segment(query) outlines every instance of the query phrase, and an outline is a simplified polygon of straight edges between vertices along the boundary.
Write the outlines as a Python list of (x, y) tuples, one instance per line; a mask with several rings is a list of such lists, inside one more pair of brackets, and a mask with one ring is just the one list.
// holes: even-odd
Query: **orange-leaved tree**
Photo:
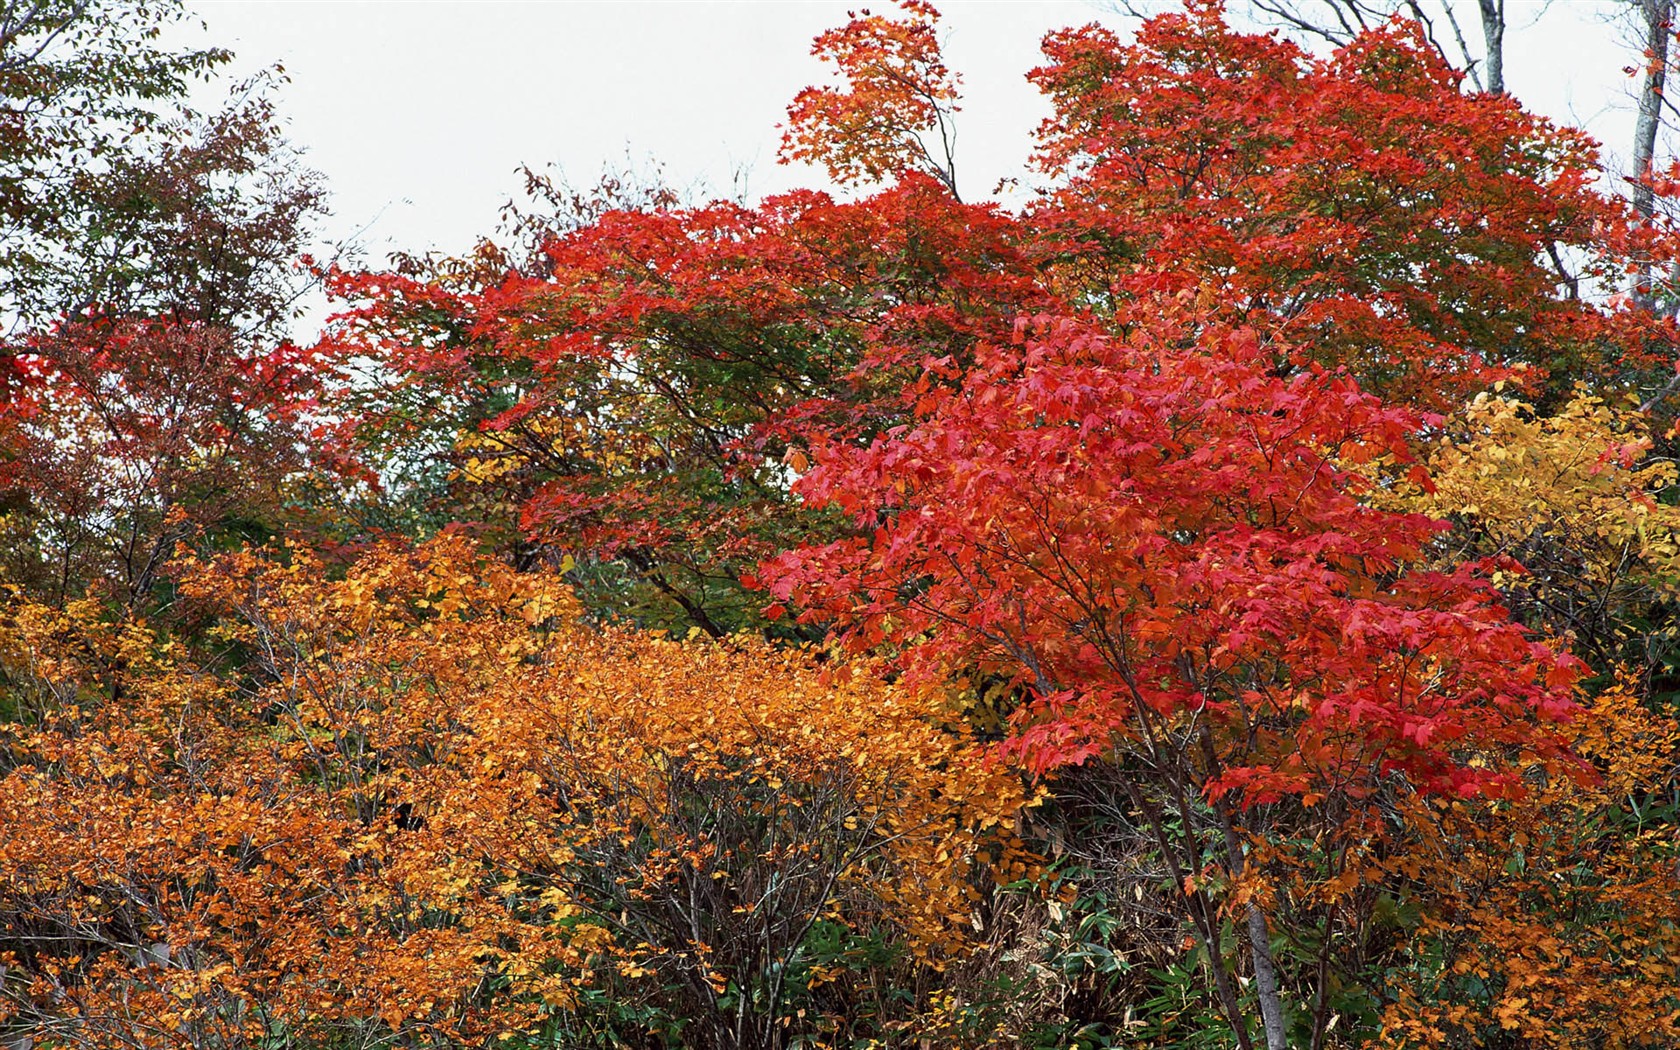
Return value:
[(1680, 730), (1673, 721), (1677, 514), (1670, 501), (1675, 465), (1654, 451), (1649, 419), (1629, 400), (1620, 406), (1582, 392), (1549, 416), (1511, 398), (1480, 396), (1444, 425), (1430, 454), (1431, 486), (1393, 485), (1383, 501), (1444, 516), (1452, 523), (1432, 554), (1442, 562), (1498, 554), (1521, 560), (1495, 577), (1513, 612), (1551, 635), (1567, 637), (1596, 670), (1600, 691), (1569, 731), (1573, 747), (1601, 774), (1591, 782), (1533, 774), (1522, 798), (1402, 805), (1398, 848), (1385, 860), (1400, 906), (1416, 925), (1401, 947), (1401, 962), (1386, 978), (1385, 1038), (1393, 1045), (1668, 1046), (1680, 1025), (1680, 984), (1669, 962), (1680, 943), (1680, 870), (1675, 863), (1680, 806)]
[(1621, 681), (1596, 698), (1570, 730), (1573, 744), (1602, 774), (1595, 782), (1547, 778), (1522, 798), (1488, 804), (1438, 799), (1432, 806), (1413, 799), (1403, 810), (1411, 843), (1388, 863), (1416, 899), (1427, 901), (1403, 964), (1390, 972), (1391, 997), (1384, 1019), (1382, 1045), (1394, 1047), (1507, 1046), (1624, 1050), (1673, 1046), (1680, 1037), (1680, 978), (1673, 964), (1680, 947), (1680, 879), (1674, 830), (1674, 799), (1680, 791), (1680, 726), (1669, 713), (1654, 713), (1641, 704), (1635, 681)]
[(956, 197), (955, 118), (959, 79), (945, 66), (936, 30), (939, 14), (928, 0), (898, 0), (903, 17), (876, 15), (867, 10), (849, 13), (849, 23), (817, 36), (811, 53), (834, 65), (842, 85), (805, 88), (790, 104), (782, 145), (781, 161), (814, 161), (839, 183), (876, 182), (915, 171), (933, 175)]
[(254, 1046), (287, 1039), (483, 1040), (503, 1031), (602, 1024), (585, 1006), (607, 996), (621, 1037), (639, 1045), (776, 1048), (849, 1022), (825, 1009), (825, 986), (848, 979), (844, 961), (813, 952), (813, 933), (873, 936), (929, 966), (960, 942), (993, 882), (1029, 872), (1012, 830), (1028, 800), (1018, 780), (941, 723), (937, 698), (883, 687), (861, 667), (814, 667), (804, 656), (753, 645), (698, 645), (583, 626), (570, 595), (551, 574), (517, 574), (449, 537), (412, 551), (382, 546), (335, 574), (305, 552), (246, 553), (180, 566), (182, 595), (218, 622), (219, 662), (194, 664), (140, 623), (105, 622), (90, 602), (63, 611), (14, 602), (1, 639), (11, 694), (32, 699), (5, 728), (0, 907), (1, 1025), (40, 1039), (86, 1046)]

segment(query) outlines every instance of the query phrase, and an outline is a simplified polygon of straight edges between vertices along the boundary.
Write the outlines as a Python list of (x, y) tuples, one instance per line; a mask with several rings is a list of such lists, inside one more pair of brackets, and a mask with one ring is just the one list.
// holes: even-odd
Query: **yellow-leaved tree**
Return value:
[(1551, 416), (1540, 416), (1519, 400), (1484, 395), (1476, 399), (1450, 427), (1428, 460), (1434, 491), (1411, 489), (1401, 498), (1405, 508), (1452, 520), (1453, 558), (1509, 555), (1524, 567), (1501, 578), (1515, 611), (1547, 633), (1570, 636), (1574, 651), (1604, 673), (1623, 660), (1654, 669), (1671, 660), (1680, 629), (1672, 612), (1680, 595), (1680, 508), (1662, 498), (1680, 479), (1673, 461), (1654, 457), (1647, 419), (1631, 405), (1620, 407), (1582, 392)]

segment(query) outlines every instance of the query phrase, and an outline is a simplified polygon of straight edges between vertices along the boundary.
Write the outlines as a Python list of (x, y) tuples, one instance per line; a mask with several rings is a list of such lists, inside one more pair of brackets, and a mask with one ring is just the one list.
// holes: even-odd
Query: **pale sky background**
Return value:
[[(233, 47), (238, 56), (232, 76), (282, 61), (291, 80), (278, 95), (293, 140), (328, 181), (334, 213), (322, 232), (331, 240), (359, 234), (369, 263), (378, 264), (392, 249), (462, 251), (493, 230), (501, 204), (519, 191), (518, 164), (556, 165), (574, 185), (591, 186), (604, 169), (649, 169), (657, 158), (670, 185), (711, 187), (700, 196), (729, 196), (738, 173), (751, 199), (796, 186), (825, 186), (821, 173), (774, 162), (785, 105), (802, 86), (823, 80), (827, 70), (808, 53), (813, 35), (847, 19), (847, 3), (344, 2), (340, 0), (189, 0), (208, 30), (202, 41)], [(1130, 21), (1092, 2), (947, 2), (942, 4), (947, 63), (963, 76), (963, 112), (959, 115), (958, 176), (966, 200), (990, 199), (1000, 177), (1024, 175), (1033, 129), (1046, 111), (1023, 74), (1039, 62), (1038, 39), (1050, 29), (1098, 20), (1124, 32)], [(1625, 154), (1633, 126), (1627, 31), (1606, 21), (1607, 3), (1555, 0), (1548, 5), (1508, 0), (1512, 28), (1507, 37), (1508, 86), (1529, 108), (1594, 132), (1613, 154)], [(1466, 30), (1478, 28), (1468, 9)]]

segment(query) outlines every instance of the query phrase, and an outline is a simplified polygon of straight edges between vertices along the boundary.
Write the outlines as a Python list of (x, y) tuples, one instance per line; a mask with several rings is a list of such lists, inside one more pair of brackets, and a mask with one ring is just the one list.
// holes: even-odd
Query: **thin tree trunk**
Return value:
[(1479, 0), (1485, 45), (1486, 90), (1494, 94), (1502, 94), (1505, 90), (1503, 75), (1503, 40), (1506, 23), (1505, 16), (1505, 0)]
[[(1250, 946), (1256, 991), (1268, 1050), (1287, 1050), (1288, 1036), (1276, 960), (1272, 950), (1265, 916), (1257, 905), (1251, 902), (1245, 905), (1245, 926)], [(1228, 801), (1223, 799), (1214, 803), (1227, 855), (1226, 866), (1234, 885), (1241, 878), (1246, 866), (1245, 852), (1236, 831)], [(1199, 740), (1210, 777), (1218, 770), (1220, 764), (1211, 734), (1204, 725)]]
[[(1250, 945), (1257, 998), (1260, 1006), (1268, 1050), (1287, 1050), (1287, 1032), (1276, 962), (1271, 947), (1265, 916), (1257, 905), (1251, 902), (1245, 905), (1246, 929)], [(1227, 851), (1227, 865), (1234, 879), (1241, 877), (1245, 866), (1244, 853), (1229, 816), (1229, 809), (1221, 803), (1218, 808)]]
[[(1231, 1026), (1238, 1050), (1252, 1050), (1252, 1044), (1238, 994), (1226, 969), (1220, 933), (1220, 923), (1215, 909), (1200, 885), (1193, 885), (1189, 894), (1192, 922), (1201, 938), (1208, 957), (1208, 969), (1216, 997)], [(1170, 841), (1170, 833), (1162, 814), (1144, 792), (1122, 774), (1119, 782), (1136, 809), (1144, 818), (1176, 882), (1184, 886), (1187, 873)], [(1198, 851), (1187, 851), (1186, 859), (1194, 865)]]
[(1634, 175), (1640, 180), (1634, 191), (1634, 208), (1644, 218), (1650, 219), (1654, 213), (1654, 200), (1649, 181), (1652, 170), (1657, 136), (1661, 122), (1661, 110), (1666, 78), (1666, 66), (1675, 0), (1639, 0), (1640, 12), (1644, 23), (1646, 68), (1639, 97), (1633, 156)]
[[(1654, 217), (1654, 196), (1651, 182), (1657, 136), (1660, 129), (1668, 53), (1676, 0), (1638, 0), (1640, 13), (1643, 22), (1646, 66), (1639, 96), (1633, 156), (1634, 191), (1633, 202), (1636, 213), (1648, 222)], [(1650, 260), (1641, 260), (1635, 275), (1634, 295), (1637, 300), (1648, 308), (1653, 304)]]

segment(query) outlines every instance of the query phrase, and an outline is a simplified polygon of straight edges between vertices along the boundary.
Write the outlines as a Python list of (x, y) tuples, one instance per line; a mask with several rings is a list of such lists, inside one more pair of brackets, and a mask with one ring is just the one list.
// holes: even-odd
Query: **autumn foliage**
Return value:
[[(823, 33), (812, 51), (837, 77), (791, 101), (782, 150), (845, 188), (703, 204), (617, 180), (578, 194), (527, 170), (534, 207), (464, 257), (401, 256), (388, 271), (314, 267), (340, 311), (307, 346), (277, 336), (291, 259), (317, 191), (302, 174), (265, 207), (238, 188), (288, 158), (265, 105), (233, 110), (199, 138), (96, 142), (164, 210), (133, 226), (132, 266), (6, 336), (0, 463), (0, 1039), (38, 1047), (486, 1046), (738, 1050), (826, 1047), (1662, 1047), (1680, 1035), (1677, 571), (1673, 323), (1651, 282), (1677, 255), (1666, 220), (1606, 192), (1594, 143), (1501, 95), (1468, 91), (1417, 24), (1395, 19), (1321, 54), (1277, 34), (1245, 34), (1207, 2), (1148, 18), (1130, 38), (1096, 25), (1050, 33), (1031, 79), (1050, 104), (1031, 165), (1043, 185), (1010, 205), (962, 200), (954, 149), (960, 80), (942, 58), (938, 12), (910, 1)], [(148, 76), (84, 84), (112, 114), (220, 57), (135, 48)], [(148, 27), (151, 9), (112, 2), (51, 17)], [(6, 164), (50, 165), (61, 142), (3, 143)], [(224, 229), (232, 256), (211, 258), (187, 227)], [(79, 277), (21, 273), (37, 289)]]
[(924, 0), (907, 0), (899, 5), (906, 17), (894, 18), (864, 11), (851, 13), (847, 25), (819, 35), (811, 52), (834, 66), (841, 85), (804, 88), (791, 103), (783, 139), (784, 160), (817, 161), (840, 183), (875, 182), (916, 169), (934, 175), (956, 194), (954, 114), (957, 108), (958, 80), (943, 63), (937, 31), (938, 11)]
[(1249, 324), (1275, 326), (1302, 360), (1344, 368), (1370, 392), (1422, 407), (1443, 407), (1509, 370), (1538, 385), (1549, 374), (1581, 379), (1642, 355), (1648, 318), (1604, 310), (1589, 295), (1596, 281), (1613, 280), (1631, 234), (1627, 206), (1594, 190), (1597, 157), (1585, 136), (1526, 113), (1511, 98), (1461, 93), (1460, 76), (1435, 58), (1414, 24), (1400, 23), (1369, 32), (1323, 59), (1275, 36), (1235, 34), (1216, 5), (1197, 5), (1146, 22), (1130, 45), (1096, 26), (1052, 34), (1045, 41), (1046, 64), (1030, 74), (1055, 109), (1040, 131), (1039, 166), (1058, 181), (1034, 210), (1033, 221), (1068, 250), (1067, 279), (1098, 294), (1160, 287), (1197, 289)]
[(813, 925), (878, 933), (918, 958), (958, 950), (988, 886), (1030, 870), (1012, 829), (1028, 797), (1008, 770), (986, 764), (961, 734), (930, 721), (938, 705), (880, 685), (861, 667), (822, 673), (803, 657), (751, 645), (705, 648), (578, 625), (576, 604), (557, 580), (480, 561), (458, 540), (368, 554), (336, 580), (302, 550), (282, 559), (247, 552), (188, 569), (187, 598), (228, 613), (214, 634), (224, 660), (244, 663), (244, 685), (231, 689), (140, 626), (106, 627), (91, 607), (15, 609), (3, 640), (18, 686), (59, 700), (9, 735), (3, 900), (9, 962), (32, 975), (8, 986), (4, 1016), (49, 1026), (51, 1017), (76, 1016), (77, 1040), (93, 1046), (256, 1045), (277, 1025), (299, 1037), (471, 1039), (561, 1016), (589, 990), (607, 988), (695, 1046), (759, 1045), (782, 1023), (787, 981), (819, 1013), (831, 972), (799, 951)]

